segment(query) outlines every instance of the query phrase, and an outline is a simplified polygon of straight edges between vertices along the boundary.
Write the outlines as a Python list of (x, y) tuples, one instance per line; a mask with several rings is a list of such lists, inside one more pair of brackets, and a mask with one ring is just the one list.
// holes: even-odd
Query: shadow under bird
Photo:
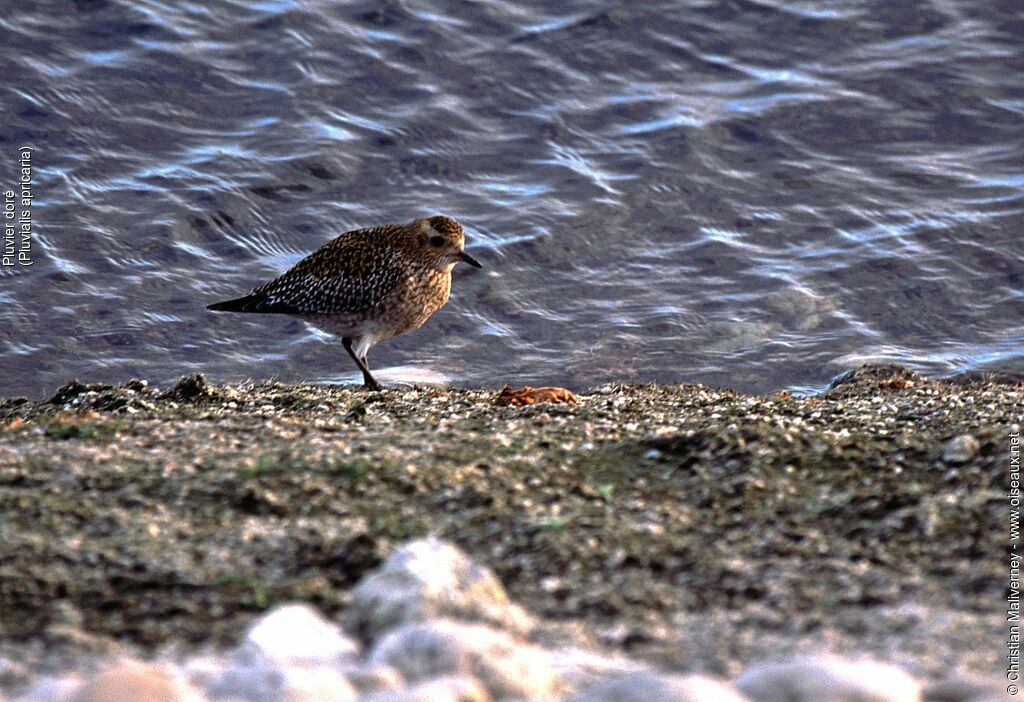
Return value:
[(285, 314), (297, 316), (325, 332), (341, 337), (343, 346), (362, 371), (365, 387), (374, 390), (382, 389), (369, 370), (366, 353), (379, 341), (417, 329), (448, 300), (451, 287), (451, 271), (459, 261), (481, 269), (480, 263), (464, 251), (465, 238), (462, 226), (453, 219), (439, 215), (415, 220), (407, 224), (390, 224), (347, 232), (324, 245), (277, 278), (255, 289), (244, 297), (209, 305), (207, 309), (218, 311)]

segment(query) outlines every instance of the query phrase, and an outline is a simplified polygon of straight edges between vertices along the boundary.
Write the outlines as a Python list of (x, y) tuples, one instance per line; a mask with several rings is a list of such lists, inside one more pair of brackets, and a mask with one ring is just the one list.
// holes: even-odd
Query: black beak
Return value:
[(468, 254), (464, 252), (460, 252), (459, 256), (462, 261), (476, 268), (481, 269), (483, 266), (474, 258)]

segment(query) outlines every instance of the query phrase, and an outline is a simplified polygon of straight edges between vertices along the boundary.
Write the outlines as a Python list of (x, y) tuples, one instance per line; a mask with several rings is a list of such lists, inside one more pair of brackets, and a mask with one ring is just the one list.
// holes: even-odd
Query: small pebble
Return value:
[(977, 453), (980, 447), (978, 441), (972, 435), (964, 434), (950, 440), (946, 445), (943, 456), (943, 460), (948, 463), (957, 464), (965, 463), (971, 460)]
[(870, 661), (855, 662), (826, 656), (816, 657), (802, 657), (778, 663), (765, 663), (752, 666), (737, 679), (736, 686), (754, 702), (920, 702), (920, 685), (899, 668)]
[(422, 680), (447, 675), (468, 675), (480, 680), (495, 697), (521, 697), (545, 699), (554, 696), (558, 683), (551, 657), (547, 652), (533, 645), (518, 640), (506, 632), (479, 625), (449, 620), (436, 620), (402, 627), (387, 635), (370, 654), (370, 662), (395, 666), (408, 680)]
[(707, 677), (696, 675), (683, 676), (642, 672), (638, 672), (599, 683), (570, 698), (569, 702), (748, 702), (743, 696), (727, 684)]

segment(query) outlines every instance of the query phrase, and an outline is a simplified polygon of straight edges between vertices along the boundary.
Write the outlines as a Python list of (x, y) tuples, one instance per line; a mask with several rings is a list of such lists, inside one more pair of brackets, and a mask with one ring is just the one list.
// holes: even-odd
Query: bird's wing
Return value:
[(345, 233), (303, 259), (288, 271), (274, 280), (255, 289), (249, 297), (259, 299), (256, 311), (281, 312), (296, 314), (354, 314), (372, 309), (392, 290), (398, 285), (403, 273), (400, 256), (387, 240), (392, 233), (390, 225)]

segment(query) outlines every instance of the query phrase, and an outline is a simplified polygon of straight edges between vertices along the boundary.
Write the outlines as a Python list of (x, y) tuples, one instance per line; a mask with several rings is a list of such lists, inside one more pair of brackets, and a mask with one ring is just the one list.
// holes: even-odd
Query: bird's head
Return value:
[(462, 226), (454, 219), (439, 215), (415, 220), (408, 226), (414, 235), (417, 253), (438, 269), (449, 271), (460, 261), (477, 268), (483, 268), (478, 261), (464, 251), (465, 238)]

